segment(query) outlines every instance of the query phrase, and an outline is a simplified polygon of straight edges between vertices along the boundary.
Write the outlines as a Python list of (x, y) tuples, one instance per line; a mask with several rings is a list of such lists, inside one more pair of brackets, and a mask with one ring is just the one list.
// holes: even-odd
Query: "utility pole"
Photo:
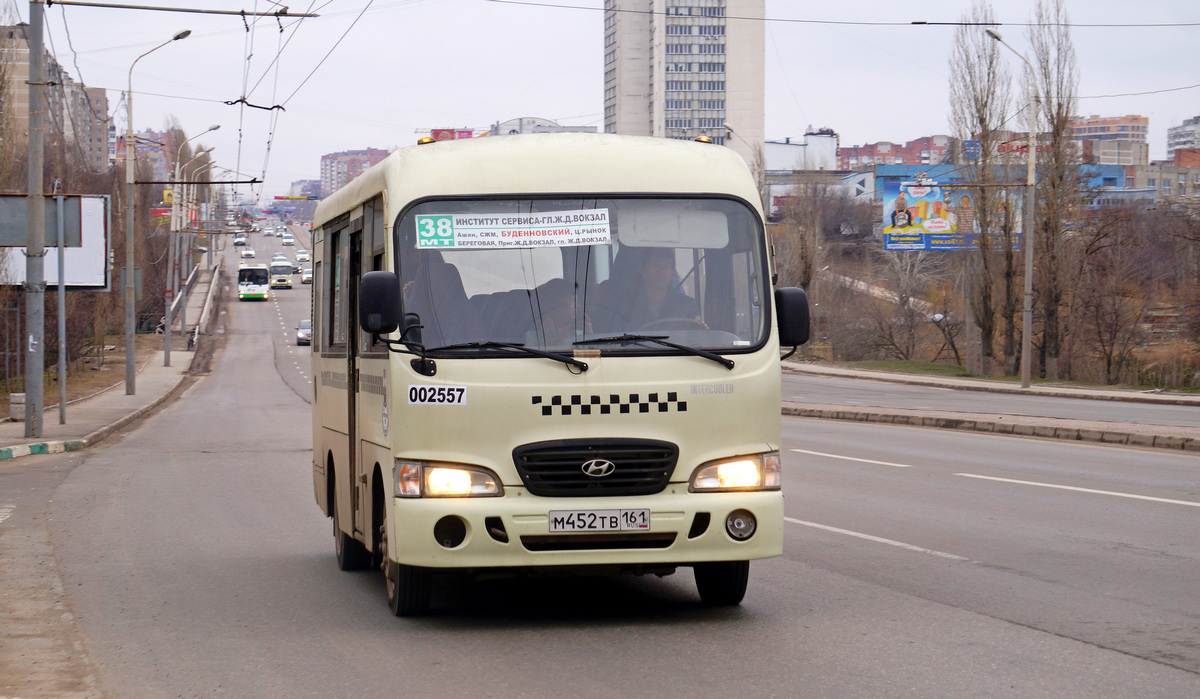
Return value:
[(44, 107), (44, 50), (43, 46), (44, 0), (30, 0), (29, 44), (29, 81), (28, 176), (27, 200), (28, 232), (26, 251), (26, 281), (25, 285), (27, 330), (25, 380), (25, 437), (42, 437), (42, 421), (44, 374), (44, 258), (45, 210), (43, 179), (44, 165), (42, 116)]

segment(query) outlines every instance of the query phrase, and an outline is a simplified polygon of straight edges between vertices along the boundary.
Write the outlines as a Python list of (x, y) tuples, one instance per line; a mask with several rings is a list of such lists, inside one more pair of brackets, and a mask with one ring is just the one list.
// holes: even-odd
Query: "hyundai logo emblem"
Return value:
[(611, 461), (600, 459), (595, 459), (584, 463), (581, 468), (582, 472), (588, 476), (594, 478), (602, 478), (610, 475), (615, 471), (616, 467)]

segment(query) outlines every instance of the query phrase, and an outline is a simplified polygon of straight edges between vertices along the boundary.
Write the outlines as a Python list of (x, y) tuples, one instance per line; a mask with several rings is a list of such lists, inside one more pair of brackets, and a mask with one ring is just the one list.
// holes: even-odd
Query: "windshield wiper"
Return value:
[(532, 355), (551, 359), (578, 368), (581, 372), (589, 370), (586, 363), (565, 355), (528, 347), (522, 344), (493, 341), (473, 341), (453, 344), (433, 348), (427, 348), (425, 353), (430, 353), (445, 350), (468, 349), (512, 349)]
[(594, 338), (575, 341), (573, 345), (600, 343), (649, 342), (686, 352), (718, 363), (731, 371), (734, 366), (734, 361), (717, 354), (697, 348), (666, 341), (666, 336), (631, 334), (627, 334), (617, 336)]

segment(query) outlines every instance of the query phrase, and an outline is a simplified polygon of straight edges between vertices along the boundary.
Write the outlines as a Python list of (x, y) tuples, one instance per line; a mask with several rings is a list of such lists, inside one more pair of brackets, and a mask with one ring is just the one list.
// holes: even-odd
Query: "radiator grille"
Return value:
[[(665, 489), (677, 462), (678, 448), (670, 442), (654, 440), (622, 439), (589, 439), (585, 440), (560, 440), (524, 445), (513, 450), (515, 466), (526, 488), (534, 495), (552, 497), (580, 497), (646, 495), (658, 493)], [(584, 472), (584, 464), (597, 460), (610, 462), (613, 466), (611, 473), (601, 477), (591, 476)]]

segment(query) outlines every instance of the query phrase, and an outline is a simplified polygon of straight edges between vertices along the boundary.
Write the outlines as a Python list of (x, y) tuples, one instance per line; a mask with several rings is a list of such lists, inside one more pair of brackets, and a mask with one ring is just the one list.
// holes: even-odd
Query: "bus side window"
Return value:
[(329, 282), (327, 289), (328, 295), (327, 309), (329, 321), (328, 328), (328, 341), (330, 345), (344, 347), (346, 342), (346, 297), (343, 280), (346, 274), (346, 255), (343, 249), (345, 237), (344, 230), (334, 232), (329, 236), (330, 266), (328, 274)]
[(323, 279), (323, 263), (319, 261), (314, 264), (313, 271), (313, 285), (315, 292), (312, 313), (313, 328), (311, 334), (315, 346), (314, 351), (324, 351), (329, 347), (323, 332), (326, 322), (324, 310), (325, 306), (324, 301), (326, 294)]

